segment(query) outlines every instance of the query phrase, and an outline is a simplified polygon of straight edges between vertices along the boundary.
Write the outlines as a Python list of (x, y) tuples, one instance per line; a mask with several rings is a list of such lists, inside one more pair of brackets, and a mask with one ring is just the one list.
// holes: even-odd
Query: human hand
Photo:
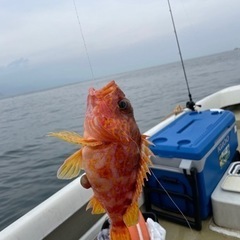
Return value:
[(82, 174), (82, 175), (80, 179), (80, 183), (82, 186), (83, 187), (86, 189), (92, 188), (91, 187), (91, 185), (87, 177), (86, 173)]

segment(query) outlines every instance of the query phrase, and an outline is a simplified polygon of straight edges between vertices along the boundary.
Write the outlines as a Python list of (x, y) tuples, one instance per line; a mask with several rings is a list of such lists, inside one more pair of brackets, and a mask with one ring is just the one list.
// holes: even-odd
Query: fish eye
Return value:
[(118, 102), (119, 109), (120, 108), (122, 110), (126, 110), (127, 109), (129, 105), (127, 100), (125, 99), (121, 100)]

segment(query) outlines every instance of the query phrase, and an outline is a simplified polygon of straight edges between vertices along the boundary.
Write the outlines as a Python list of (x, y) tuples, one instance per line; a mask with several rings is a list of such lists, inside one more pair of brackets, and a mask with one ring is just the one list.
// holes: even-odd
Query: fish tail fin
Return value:
[(127, 227), (125, 226), (118, 227), (112, 226), (110, 230), (110, 239), (113, 240), (131, 240), (131, 236), (129, 231)]

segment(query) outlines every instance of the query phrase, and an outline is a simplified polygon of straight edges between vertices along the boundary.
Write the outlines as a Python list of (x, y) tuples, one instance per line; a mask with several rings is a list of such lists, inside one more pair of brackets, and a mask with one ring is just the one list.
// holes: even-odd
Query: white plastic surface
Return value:
[(234, 163), (231, 165), (231, 167), (228, 172), (229, 175), (238, 175), (240, 178), (240, 162), (239, 161)]
[[(240, 230), (240, 223), (239, 225), (240, 217), (240, 194), (239, 192), (223, 190), (222, 185), (227, 177), (231, 176), (229, 175), (227, 170), (226, 172), (217, 186), (213, 192), (211, 196), (213, 212), (213, 215), (214, 221), (218, 226), (226, 228), (230, 228), (234, 230)], [(231, 168), (232, 164), (231, 164), (228, 170)]]
[(236, 86), (229, 87), (217, 92), (213, 94), (208, 96), (201, 100), (196, 103), (197, 105), (201, 105), (201, 110), (209, 109), (214, 108), (221, 108), (232, 105), (237, 104), (240, 102), (239, 95), (240, 97), (240, 85), (236, 85)]
[(236, 192), (240, 193), (240, 176), (232, 175), (227, 175), (221, 186), (223, 190), (229, 191)]

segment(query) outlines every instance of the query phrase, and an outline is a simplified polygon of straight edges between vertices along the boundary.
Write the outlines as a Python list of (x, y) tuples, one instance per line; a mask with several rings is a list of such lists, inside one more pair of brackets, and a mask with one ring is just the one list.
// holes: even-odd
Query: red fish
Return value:
[(112, 81), (100, 90), (90, 89), (87, 101), (87, 108), (84, 125), (84, 133), (83, 137), (73, 132), (64, 132), (52, 133), (49, 135), (57, 137), (69, 142), (82, 145), (83, 147), (67, 159), (65, 161), (58, 171), (58, 177), (67, 179), (75, 177), (79, 175), (81, 169), (84, 169), (93, 190), (94, 194), (86, 208), (92, 208), (92, 213), (97, 214), (107, 212), (111, 220), (110, 237), (111, 240), (131, 240), (130, 235), (127, 227), (137, 224), (139, 215), (138, 201), (144, 181), (149, 171), (150, 157), (152, 154), (148, 147), (149, 143), (146, 136), (141, 135), (133, 114), (133, 109), (129, 101), (121, 89)]

